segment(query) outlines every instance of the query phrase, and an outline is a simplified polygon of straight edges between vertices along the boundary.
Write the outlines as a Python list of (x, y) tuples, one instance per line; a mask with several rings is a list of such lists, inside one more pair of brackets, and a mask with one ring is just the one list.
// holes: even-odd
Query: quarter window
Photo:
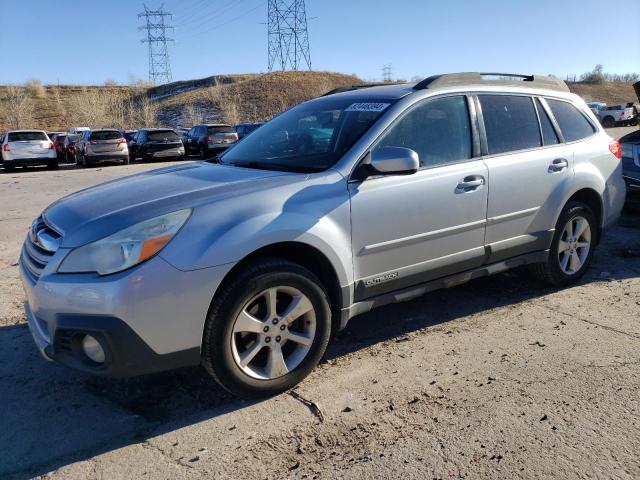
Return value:
[(544, 145), (549, 145), (558, 144), (559, 140), (554, 128), (548, 116), (539, 99), (536, 98), (535, 102), (539, 117), (542, 131), (543, 141)]
[(378, 144), (375, 149), (388, 146), (410, 148), (418, 153), (421, 167), (430, 167), (463, 161), (472, 158), (471, 133), (466, 96), (452, 96), (427, 101), (411, 110), (392, 127)]
[(592, 125), (578, 109), (568, 102), (558, 100), (546, 99), (548, 104), (557, 121), (566, 142), (579, 140), (590, 136), (594, 134), (595, 130)]
[(489, 154), (497, 154), (537, 147), (541, 146), (540, 132), (532, 98), (525, 96), (495, 95), (479, 95), (483, 115)]

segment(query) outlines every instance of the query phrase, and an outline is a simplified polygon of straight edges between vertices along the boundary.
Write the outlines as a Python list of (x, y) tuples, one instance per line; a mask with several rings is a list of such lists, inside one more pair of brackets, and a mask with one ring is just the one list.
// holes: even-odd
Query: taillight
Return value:
[(623, 159), (622, 158), (622, 148), (620, 142), (616, 140), (613, 140), (609, 145), (609, 149), (614, 156), (619, 160)]
[(204, 141), (208, 143), (211, 141), (211, 137), (208, 135), (204, 137)]
[(120, 139), (119, 139), (117, 143), (120, 144), (126, 143), (126, 139), (122, 138)]
[(5, 152), (9, 152), (10, 150), (9, 144), (4, 144), (3, 147), (3, 151)]
[(53, 142), (49, 141), (49, 145), (48, 148), (52, 150), (53, 148), (54, 150), (54, 146)]

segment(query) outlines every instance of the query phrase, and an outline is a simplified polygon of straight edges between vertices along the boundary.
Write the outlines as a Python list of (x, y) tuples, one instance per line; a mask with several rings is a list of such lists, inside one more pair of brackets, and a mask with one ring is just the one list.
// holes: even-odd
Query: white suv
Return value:
[(1, 153), (1, 158), (5, 173), (12, 172), (17, 165), (45, 165), (49, 168), (54, 169), (58, 168), (58, 163), (56, 151), (53, 142), (50, 140), (45, 131), (39, 130), (14, 130), (6, 133), (2, 142)]
[(35, 220), (19, 261), (27, 298), (26, 311), (33, 337), (46, 358), (98, 375), (127, 376), (200, 363), (228, 390), (245, 397), (268, 395), (290, 388), (305, 377), (323, 356), (332, 331), (342, 329), (350, 318), (381, 305), (410, 299), (429, 291), (525, 265), (536, 277), (561, 288), (582, 278), (604, 230), (616, 222), (625, 199), (620, 145), (604, 132), (584, 102), (557, 79), (525, 75), (517, 81), (470, 73), (431, 77), (417, 84), (346, 88), (300, 105), (274, 118), (230, 149), (215, 162), (189, 163), (131, 176), (78, 192), (55, 202)]

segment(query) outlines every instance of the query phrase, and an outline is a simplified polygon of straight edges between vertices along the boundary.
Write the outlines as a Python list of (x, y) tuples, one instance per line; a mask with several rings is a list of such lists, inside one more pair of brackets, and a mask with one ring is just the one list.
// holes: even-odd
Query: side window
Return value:
[(568, 102), (550, 99), (546, 100), (559, 126), (564, 138), (568, 142), (578, 140), (594, 135), (595, 129), (582, 113), (574, 106)]
[(497, 95), (480, 95), (479, 98), (483, 114), (489, 154), (497, 154), (537, 147), (541, 146), (540, 132), (532, 98), (525, 96)]
[(392, 126), (375, 148), (392, 146), (410, 148), (418, 153), (421, 167), (430, 167), (467, 160), (472, 157), (471, 131), (466, 96), (452, 96), (427, 101), (414, 108)]
[(558, 144), (559, 140), (554, 128), (548, 116), (539, 99), (536, 98), (535, 102), (538, 113), (539, 118), (542, 132), (543, 140), (543, 145), (549, 145)]

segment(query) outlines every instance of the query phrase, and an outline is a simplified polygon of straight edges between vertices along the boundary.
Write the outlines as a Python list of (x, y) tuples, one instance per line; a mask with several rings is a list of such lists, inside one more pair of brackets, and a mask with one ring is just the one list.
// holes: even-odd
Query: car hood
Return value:
[(296, 174), (243, 168), (198, 162), (154, 170), (118, 179), (85, 189), (62, 198), (48, 207), (43, 213), (46, 223), (63, 235), (62, 247), (76, 247), (104, 237), (137, 223), (160, 215), (188, 208), (194, 208), (217, 200), (279, 185), (287, 181), (287, 177)]

